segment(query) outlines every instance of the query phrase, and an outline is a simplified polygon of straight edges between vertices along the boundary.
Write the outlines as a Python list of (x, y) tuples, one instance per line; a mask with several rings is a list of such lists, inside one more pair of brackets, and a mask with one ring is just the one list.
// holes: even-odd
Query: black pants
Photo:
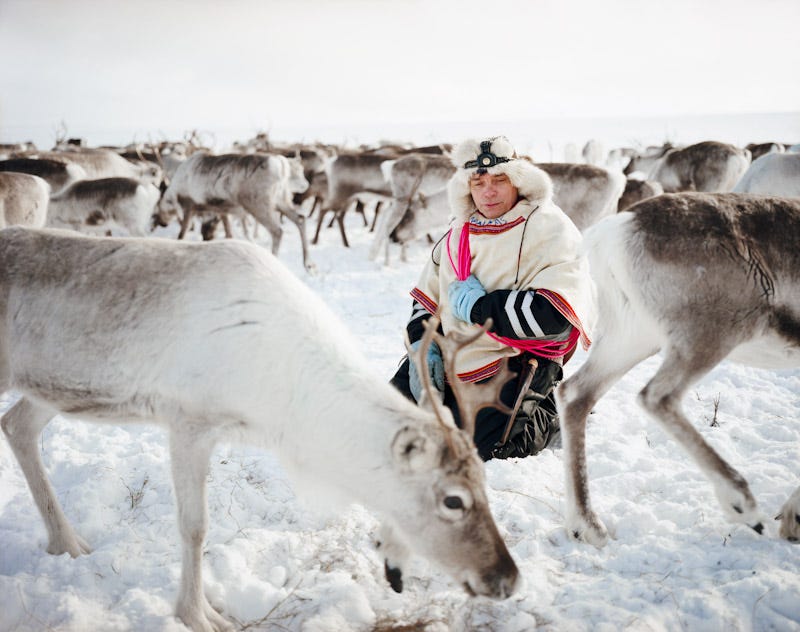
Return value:
[[(478, 412), (475, 425), (475, 443), (482, 460), (489, 460), (493, 449), (502, 437), (509, 416), (493, 408), (484, 408)], [(509, 368), (518, 375), (506, 383), (501, 390), (500, 398), (509, 408), (513, 407), (525, 376), (524, 368), (530, 355), (522, 354), (509, 358)], [(536, 357), (539, 364), (531, 387), (536, 388), (551, 388), (554, 376), (560, 377), (560, 367), (552, 367), (552, 361)], [(389, 382), (414, 403), (415, 401), (409, 387), (409, 360), (407, 356)], [(445, 382), (444, 403), (452, 412), (457, 426), (462, 427), (456, 400), (448, 382)]]

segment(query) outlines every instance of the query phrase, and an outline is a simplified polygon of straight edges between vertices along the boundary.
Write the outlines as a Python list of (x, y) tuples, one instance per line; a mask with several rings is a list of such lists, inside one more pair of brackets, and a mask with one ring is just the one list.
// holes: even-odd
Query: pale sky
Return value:
[(800, 0), (530, 0), (287, 0), (207, 2), (135, 0), (0, 0), (0, 143), (30, 139), (46, 147), (63, 121), (70, 136), (83, 136), (98, 144), (116, 135), (120, 143), (201, 129), (250, 137), (260, 130), (275, 133), (336, 127), (346, 130), (474, 121), (510, 121), (542, 118), (786, 112), (800, 112)]

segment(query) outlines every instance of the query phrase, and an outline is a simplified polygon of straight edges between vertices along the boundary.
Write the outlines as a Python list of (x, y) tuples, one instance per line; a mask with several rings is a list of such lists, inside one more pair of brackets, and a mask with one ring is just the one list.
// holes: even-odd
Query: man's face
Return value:
[(513, 185), (507, 175), (503, 174), (492, 175), (488, 173), (480, 175), (473, 175), (469, 180), (471, 194), (477, 209), (488, 219), (494, 219), (499, 217), (515, 206), (519, 197), (518, 189)]

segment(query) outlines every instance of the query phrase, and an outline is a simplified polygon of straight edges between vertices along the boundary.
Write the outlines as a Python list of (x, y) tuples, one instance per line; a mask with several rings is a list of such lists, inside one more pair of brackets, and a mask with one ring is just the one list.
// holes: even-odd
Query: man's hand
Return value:
[(470, 314), (475, 302), (480, 298), (486, 294), (486, 292), (480, 281), (472, 274), (463, 281), (455, 281), (448, 286), (448, 297), (453, 314), (459, 319), (468, 323), (472, 323)]
[[(432, 342), (427, 352), (426, 359), (431, 380), (435, 388), (441, 392), (444, 392), (444, 380), (445, 376), (442, 356), (438, 345), (434, 342)], [(418, 372), (418, 368), (413, 359), (409, 358), (409, 388), (416, 401), (419, 402), (422, 394), (422, 383)], [(422, 341), (417, 341), (411, 344), (412, 351), (416, 351)]]

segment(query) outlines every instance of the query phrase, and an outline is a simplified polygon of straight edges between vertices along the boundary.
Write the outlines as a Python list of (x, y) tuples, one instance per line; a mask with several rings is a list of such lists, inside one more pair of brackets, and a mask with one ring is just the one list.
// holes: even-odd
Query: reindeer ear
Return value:
[(438, 446), (431, 438), (419, 429), (409, 426), (405, 426), (396, 434), (392, 444), (393, 461), (405, 473), (416, 473), (433, 467), (439, 454)]

